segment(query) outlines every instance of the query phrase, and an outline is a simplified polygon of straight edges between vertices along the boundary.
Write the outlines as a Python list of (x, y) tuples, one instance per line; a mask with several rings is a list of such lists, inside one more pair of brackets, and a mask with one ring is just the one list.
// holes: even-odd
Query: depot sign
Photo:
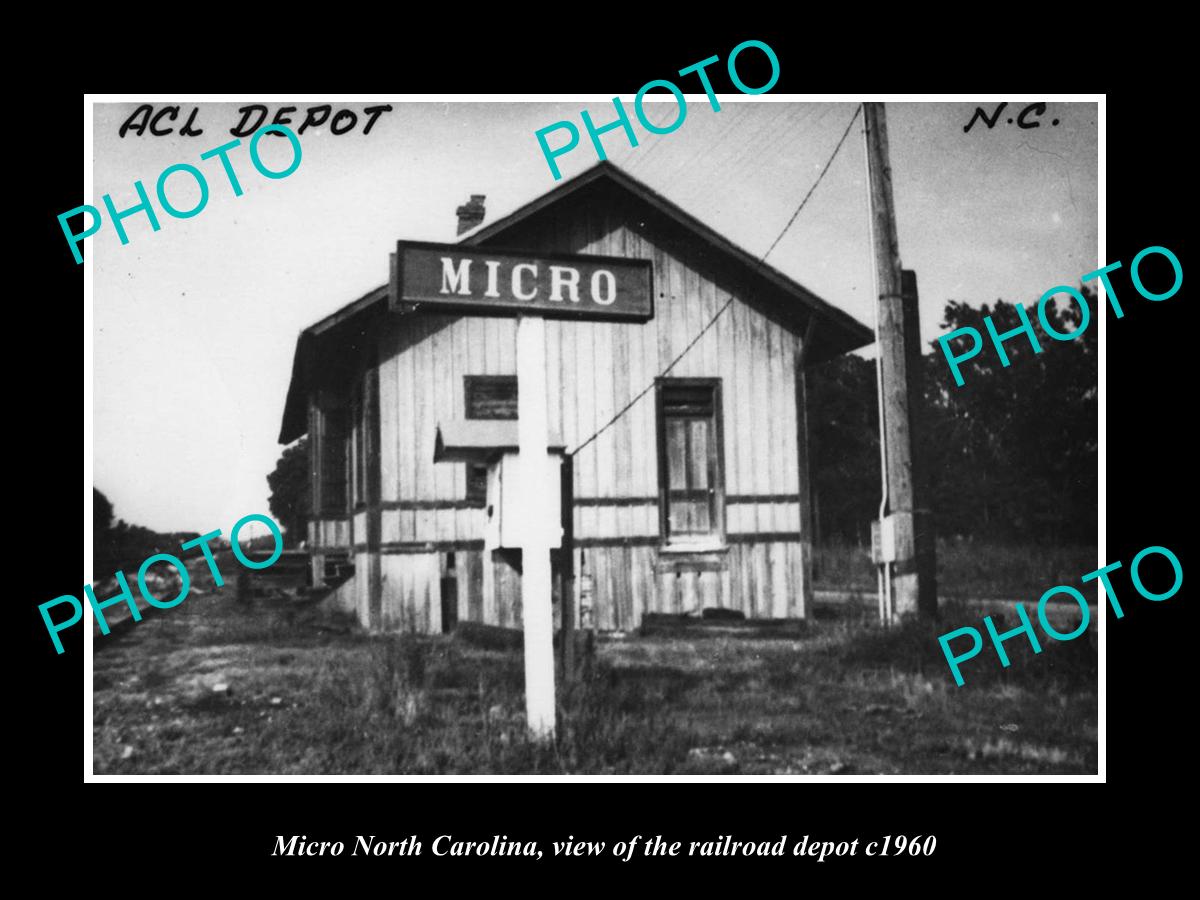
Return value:
[(643, 321), (653, 317), (652, 265), (651, 261), (586, 255), (549, 256), (507, 251), (490, 251), (458, 245), (400, 241), (393, 259), (390, 305), (391, 310), (440, 309), (491, 315), (524, 313), (538, 316)]

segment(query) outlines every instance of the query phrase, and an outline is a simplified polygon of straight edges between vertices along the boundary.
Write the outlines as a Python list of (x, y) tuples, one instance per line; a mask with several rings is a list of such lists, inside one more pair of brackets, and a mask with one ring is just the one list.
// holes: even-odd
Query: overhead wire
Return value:
[(677, 202), (685, 206), (689, 203), (709, 196), (712, 191), (711, 184), (721, 180), (721, 173), (745, 170), (753, 172), (756, 160), (761, 166), (761, 160), (771, 153), (776, 146), (794, 138), (796, 132), (804, 130), (812, 113), (811, 109), (805, 109), (796, 117), (793, 108), (773, 116), (762, 116), (757, 128), (752, 124), (747, 126), (740, 141), (723, 153), (719, 146), (704, 148), (694, 157), (705, 168), (703, 172), (696, 172), (676, 197)]
[[(790, 108), (769, 116), (764, 109), (758, 116), (759, 120), (756, 124), (753, 119), (760, 110), (751, 106), (739, 121), (744, 123), (739, 130), (738, 140), (729, 145), (718, 144), (711, 147), (702, 147), (692, 162), (688, 163), (688, 169), (702, 168), (711, 173), (725, 173), (733, 170), (746, 155), (751, 154), (773, 135), (790, 132), (789, 121), (794, 113)], [(711, 176), (694, 179), (704, 190), (712, 180)]]
[[(625, 166), (626, 171), (632, 174), (636, 170), (644, 169), (647, 161), (661, 145), (658, 141), (650, 144), (641, 152), (636, 154), (632, 152), (625, 157), (631, 161)], [(664, 122), (654, 121), (654, 117), (644, 107), (643, 111), (648, 119), (656, 128), (662, 128), (666, 120), (664, 116)], [(655, 137), (662, 137), (666, 135), (655, 134)], [(677, 115), (677, 107), (672, 114)]]
[(779, 148), (787, 144), (794, 136), (793, 132), (806, 129), (813, 133), (817, 131), (818, 122), (810, 122), (814, 114), (813, 107), (805, 107), (794, 119), (790, 113), (782, 117), (783, 125), (761, 143), (756, 145), (747, 145), (736, 154), (732, 161), (735, 165), (739, 165), (748, 158), (761, 160), (767, 158)]
[[(653, 379), (602, 426), (584, 441), (576, 446), (568, 455), (573, 457), (593, 442), (611, 427), (653, 389), (658, 380), (668, 374), (703, 337), (714, 325), (721, 316), (734, 302), (735, 296), (731, 294), (708, 322), (657, 376)], [(861, 106), (856, 106), (854, 113), (820, 173), (782, 230), (765, 253), (758, 258), (757, 263), (762, 264), (779, 243), (795, 221), (827, 173), (846, 140), (861, 110)]]

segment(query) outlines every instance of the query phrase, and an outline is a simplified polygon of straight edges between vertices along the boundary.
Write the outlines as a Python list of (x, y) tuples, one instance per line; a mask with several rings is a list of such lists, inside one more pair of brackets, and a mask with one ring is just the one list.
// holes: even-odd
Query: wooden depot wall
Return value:
[[(541, 251), (640, 257), (654, 262), (655, 316), (646, 323), (547, 320), (546, 351), (550, 427), (572, 450), (602, 426), (680, 354), (731, 295), (738, 298), (671, 371), (670, 377), (719, 378), (722, 390), (727, 552), (700, 564), (675, 563), (660, 551), (655, 395), (651, 391), (574, 459), (575, 603), (590, 586), (595, 626), (603, 630), (636, 628), (644, 612), (689, 612), (712, 606), (733, 608), (753, 617), (803, 617), (811, 597), (807, 496), (804, 376), (796, 367), (802, 339), (772, 306), (764, 285), (644, 203), (600, 184), (563, 199), (500, 234), (495, 245)], [(464, 418), (464, 375), (516, 375), (515, 319), (421, 314), (385, 317), (376, 331), (379, 403), (378, 502), (342, 521), (316, 520), (310, 526), (310, 544), (319, 555), (321, 547), (353, 547), (357, 573), (345, 593), (365, 625), (390, 630), (439, 631), (442, 627), (442, 593), (449, 590), (456, 618), (512, 626), (520, 625), (519, 582), (483, 559), (484, 509), (467, 505), (465, 463), (432, 462), (437, 422)], [(313, 418), (319, 428), (320, 398), (312, 396)], [(483, 590), (495, 577), (501, 582), (497, 590)]]

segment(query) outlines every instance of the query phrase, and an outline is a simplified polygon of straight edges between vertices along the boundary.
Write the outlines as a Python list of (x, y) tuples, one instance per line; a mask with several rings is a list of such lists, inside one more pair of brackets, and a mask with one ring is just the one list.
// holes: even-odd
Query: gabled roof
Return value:
[(759, 273), (784, 291), (794, 296), (830, 323), (860, 334), (861, 341), (841, 351), (846, 352), (874, 341), (873, 333), (847, 313), (827, 302), (805, 287), (768, 264), (763, 262), (637, 179), (606, 160), (588, 169), (510, 214), (488, 225), (482, 224), (461, 236), (458, 242), (473, 246), (484, 243), (563, 198), (600, 179), (609, 179), (645, 201), (703, 241)]
[[(501, 237), (505, 232), (581, 189), (601, 180), (607, 180), (648, 204), (691, 235), (773, 285), (784, 297), (800, 306), (786, 309), (790, 319), (803, 310), (802, 320), (810, 329), (814, 320), (822, 321), (817, 336), (822, 351), (806, 355), (809, 363), (832, 357), (869, 344), (874, 340), (871, 330), (844, 311), (832, 305), (782, 272), (761, 261), (643, 183), (607, 161), (602, 161), (495, 222), (480, 225), (459, 237), (458, 242), (468, 246), (480, 246)], [(319, 339), (337, 329), (353, 328), (357, 320), (379, 314), (387, 308), (389, 284), (375, 289), (304, 330), (298, 340), (279, 441), (286, 444), (303, 435), (307, 429), (307, 377)]]

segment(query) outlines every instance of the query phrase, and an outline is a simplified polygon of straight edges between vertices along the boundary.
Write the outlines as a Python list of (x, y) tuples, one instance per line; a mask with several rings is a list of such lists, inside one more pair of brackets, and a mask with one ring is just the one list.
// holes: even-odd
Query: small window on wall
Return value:
[(350, 407), (351, 429), (350, 453), (351, 459), (352, 504), (355, 508), (364, 502), (364, 498), (362, 454), (363, 439), (362, 424), (362, 391), (360, 382), (355, 387), (352, 394)]
[(665, 543), (676, 545), (718, 545), (724, 543), (724, 489), (720, 381), (715, 379), (660, 379), (657, 383), (660, 520), (661, 535)]
[(320, 491), (321, 503), (320, 514), (341, 517), (347, 513), (347, 471), (348, 417), (346, 408), (327, 408), (320, 413), (321, 431), (319, 438), (320, 458)]
[[(465, 406), (467, 419), (517, 420), (518, 384), (516, 376), (465, 376)], [(487, 465), (479, 463), (467, 463), (466, 497), (469, 503), (481, 506), (486, 503), (487, 483)]]
[(352, 492), (353, 504), (357, 509), (378, 500), (379, 432), (379, 414), (376, 370), (369, 370), (356, 384), (352, 395), (350, 412), (352, 424), (351, 444), (352, 454)]
[(516, 376), (466, 376), (466, 419), (490, 419), (517, 420), (518, 384)]

